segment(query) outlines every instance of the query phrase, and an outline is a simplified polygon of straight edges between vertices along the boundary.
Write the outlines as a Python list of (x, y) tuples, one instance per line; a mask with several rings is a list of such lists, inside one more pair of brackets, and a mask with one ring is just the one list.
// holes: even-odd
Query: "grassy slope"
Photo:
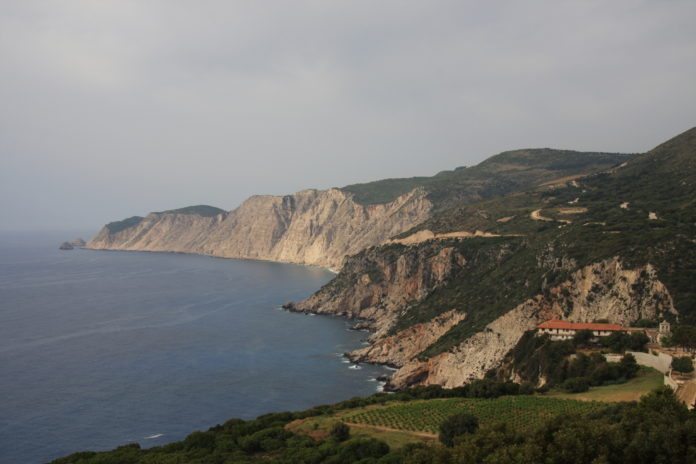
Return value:
[(553, 391), (548, 394), (549, 397), (571, 399), (586, 401), (613, 402), (628, 401), (636, 401), (649, 392), (658, 388), (664, 384), (664, 375), (654, 369), (646, 367), (641, 367), (636, 377), (624, 383), (618, 384), (595, 387), (591, 387), (589, 391), (582, 393), (568, 393), (558, 390)]
[(225, 212), (224, 210), (219, 208), (207, 205), (194, 205), (196, 206), (191, 206), (177, 209), (164, 211), (158, 214), (186, 214), (197, 215), (205, 217), (212, 217)]
[(504, 421), (514, 428), (524, 428), (540, 423), (546, 419), (562, 414), (590, 412), (603, 408), (600, 402), (584, 402), (566, 399), (537, 396), (510, 396), (490, 399), (456, 398), (424, 400), (405, 402), (396, 401), (382, 405), (374, 405), (346, 410), (331, 415), (314, 417), (294, 422), (288, 426), (288, 430), (309, 435), (319, 439), (327, 436), (331, 426), (337, 422), (346, 422), (354, 435), (362, 435), (380, 439), (397, 448), (407, 443), (423, 441), (432, 441), (436, 439), (439, 426), (446, 417), (459, 412), (468, 412), (478, 417), (482, 426)]
[(653, 369), (642, 367), (636, 377), (624, 383), (591, 388), (588, 392), (572, 394), (556, 390), (542, 396), (514, 396), (491, 399), (451, 398), (404, 402), (396, 401), (380, 405), (371, 405), (295, 421), (286, 427), (291, 431), (308, 435), (318, 439), (326, 438), (331, 427), (338, 422), (345, 422), (350, 426), (352, 435), (381, 439), (396, 449), (408, 443), (436, 440), (439, 425), (449, 415), (459, 412), (468, 412), (476, 415), (483, 426), (499, 422), (506, 422), (514, 428), (527, 428), (556, 415), (594, 411), (603, 408), (602, 403), (635, 401), (663, 384), (663, 375)]
[[(197, 205), (182, 208), (153, 213), (156, 214), (183, 214), (198, 215), (204, 217), (213, 217), (221, 213), (226, 213), (222, 209), (206, 205)], [(106, 224), (106, 228), (113, 234), (137, 225), (145, 218), (138, 216), (134, 216), (120, 221), (116, 221)]]
[(473, 167), (460, 167), (450, 171), (443, 171), (431, 177), (422, 177), (387, 179), (367, 183), (345, 186), (343, 190), (353, 193), (356, 201), (365, 204), (373, 204), (387, 202), (418, 187), (425, 189), (437, 208), (445, 208), (462, 201), (469, 202), (527, 188), (549, 179), (586, 173), (608, 168), (627, 159), (628, 155), (608, 153), (582, 152), (548, 149), (527, 149), (506, 152), (496, 155)]
[(109, 223), (105, 226), (112, 234), (117, 233), (121, 231), (135, 226), (141, 222), (145, 218), (138, 216), (134, 216), (120, 221), (116, 221)]

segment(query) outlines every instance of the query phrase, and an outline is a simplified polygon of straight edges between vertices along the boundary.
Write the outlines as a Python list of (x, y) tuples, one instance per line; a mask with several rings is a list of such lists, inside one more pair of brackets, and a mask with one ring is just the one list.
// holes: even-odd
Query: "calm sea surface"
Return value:
[(271, 411), (294, 410), (375, 392), (379, 385), (373, 379), (386, 371), (370, 366), (352, 370), (339, 354), (359, 346), (366, 334), (347, 330), (348, 322), (337, 318), (294, 314), (278, 310), (279, 304), (307, 296), (331, 278), (331, 273), (318, 269), (285, 264), (217, 259), (190, 255), (76, 250), (58, 251), (59, 243), (75, 234), (0, 234), (0, 463), (39, 463), (79, 450), (102, 450), (133, 441), (149, 447), (180, 439), (196, 429), (205, 429), (233, 417), (250, 418)]

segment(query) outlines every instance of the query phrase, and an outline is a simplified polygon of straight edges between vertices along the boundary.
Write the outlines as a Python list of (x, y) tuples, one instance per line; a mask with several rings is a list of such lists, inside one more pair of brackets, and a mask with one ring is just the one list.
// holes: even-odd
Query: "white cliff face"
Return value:
[(354, 254), (370, 246), (375, 245), (420, 223), (429, 216), (432, 205), (422, 190), (415, 190), (399, 197), (390, 203), (373, 205), (362, 205), (355, 202), (350, 194), (338, 189), (322, 190), (307, 190), (286, 196), (255, 196), (248, 199), (238, 209), (209, 218), (193, 214), (167, 213), (152, 213), (135, 226), (113, 233), (106, 227), (88, 244), (87, 248), (98, 249), (189, 252), (222, 257), (269, 260), (321, 266), (337, 269), (341, 267), (345, 256)]

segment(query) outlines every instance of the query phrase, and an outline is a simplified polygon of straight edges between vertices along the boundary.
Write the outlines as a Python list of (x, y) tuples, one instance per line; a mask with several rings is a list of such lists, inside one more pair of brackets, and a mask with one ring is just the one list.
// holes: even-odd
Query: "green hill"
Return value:
[(483, 199), (525, 189), (549, 180), (569, 176), (575, 176), (609, 168), (630, 158), (630, 155), (612, 153), (584, 152), (544, 148), (508, 151), (493, 156), (473, 167), (461, 167), (448, 171), (443, 171), (431, 177), (396, 178), (346, 186), (343, 190), (353, 193), (356, 201), (365, 204), (385, 203), (416, 188), (423, 188), (439, 210), (459, 202)]
[(206, 217), (213, 217), (226, 212), (225, 210), (216, 207), (205, 205), (197, 205), (193, 206), (185, 207), (177, 209), (169, 210), (157, 213), (155, 214), (185, 214), (196, 215)]

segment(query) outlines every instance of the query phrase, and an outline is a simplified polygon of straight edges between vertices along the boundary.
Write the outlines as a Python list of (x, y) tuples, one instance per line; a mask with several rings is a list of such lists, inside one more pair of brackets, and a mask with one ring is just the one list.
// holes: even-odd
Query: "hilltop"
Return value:
[(605, 169), (627, 160), (631, 155), (614, 153), (588, 152), (543, 148), (541, 149), (525, 149), (509, 151), (495, 155), (472, 167), (461, 167), (448, 171), (443, 171), (431, 177), (396, 178), (346, 186), (342, 190), (352, 193), (356, 202), (363, 204), (377, 204), (391, 201), (400, 195), (417, 188), (423, 189), (434, 204), (436, 210), (444, 209), (454, 204), (488, 198), (522, 190), (552, 179), (577, 176)]

